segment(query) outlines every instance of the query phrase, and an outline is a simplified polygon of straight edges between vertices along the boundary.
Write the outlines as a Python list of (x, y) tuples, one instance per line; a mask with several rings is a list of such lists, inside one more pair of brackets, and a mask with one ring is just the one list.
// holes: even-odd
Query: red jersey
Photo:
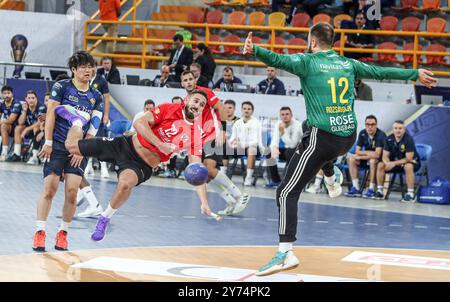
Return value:
[[(196, 86), (195, 89), (202, 90), (207, 94), (208, 98), (206, 105), (202, 113), (202, 122), (203, 126), (202, 131), (202, 143), (204, 144), (216, 138), (216, 129), (220, 132), (220, 117), (218, 111), (213, 108), (216, 103), (220, 101), (213, 91), (208, 88), (203, 87), (199, 86)], [(184, 100), (185, 102), (187, 99), (187, 95)]]
[[(178, 153), (183, 150), (187, 150), (191, 155), (202, 156), (202, 147), (201, 132), (202, 126), (200, 118), (195, 119), (193, 123), (186, 120), (184, 114), (185, 103), (177, 104), (164, 103), (151, 110), (154, 118), (154, 125), (150, 125), (153, 132), (162, 142), (174, 144), (176, 147), (173, 153)], [(143, 146), (158, 153), (162, 162), (165, 162), (169, 160), (172, 154), (164, 154), (156, 147), (150, 143), (142, 136), (138, 132), (137, 137), (142, 146)]]

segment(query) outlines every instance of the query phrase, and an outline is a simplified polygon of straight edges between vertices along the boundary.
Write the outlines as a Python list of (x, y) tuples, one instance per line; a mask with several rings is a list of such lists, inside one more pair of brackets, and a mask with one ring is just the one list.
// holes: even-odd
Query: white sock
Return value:
[(383, 193), (383, 186), (377, 186), (377, 191), (381, 193)]
[(211, 180), (210, 184), (217, 186), (220, 185), (233, 197), (236, 198), (242, 195), (242, 192), (236, 186), (226, 175), (226, 174), (221, 171), (219, 171), (215, 178)]
[(355, 187), (358, 191), (360, 190), (359, 183), (359, 179), (357, 178), (353, 179), (352, 178), (352, 183), (353, 187)]
[(2, 153), (1, 151), (1, 156), (7, 156), (8, 152), (8, 146), (4, 146), (3, 144)]
[(21, 154), (21, 144), (14, 144), (14, 154), (18, 155), (19, 157)]
[(230, 193), (229, 194), (225, 187), (218, 182), (216, 181), (211, 181), (209, 184), (209, 186), (213, 188), (221, 197), (221, 198), (225, 200), (225, 201), (228, 205), (235, 204), (236, 202), (236, 201)]
[(36, 223), (36, 231), (45, 231), (46, 227), (46, 221), (41, 221), (37, 220)]
[(32, 156), (33, 158), (37, 158), (38, 156), (39, 150), (33, 149), (32, 152)]
[(247, 169), (247, 174), (246, 179), (251, 179), (253, 177), (254, 169)]
[(407, 194), (408, 194), (412, 196), (414, 196), (414, 189), (407, 189)]
[(89, 167), (90, 169), (94, 169), (93, 168), (92, 164), (93, 160), (91, 156), (88, 160), (87, 167)]
[(323, 175), (316, 175), (314, 185), (314, 187), (319, 188), (321, 184), (323, 179)]
[(80, 190), (82, 193), (84, 197), (88, 201), (90, 209), (91, 208), (97, 208), (99, 204), (99, 203), (91, 187), (92, 186), (88, 186), (84, 188), (83, 188)]
[(118, 209), (114, 209), (109, 205), (111, 204), (109, 204), (106, 210), (101, 214), (103, 217), (110, 218), (114, 215), (117, 210)]
[(335, 175), (330, 176), (332, 177), (326, 177), (328, 176), (323, 177), (325, 178), (325, 183), (330, 186), (331, 186), (335, 184)]
[(292, 250), (293, 247), (293, 243), (291, 242), (280, 242), (279, 245), (278, 251), (283, 252), (281, 253), (285, 253), (291, 250)]
[(100, 161), (101, 171), (105, 171), (108, 172), (108, 170), (107, 163), (103, 161)]
[(68, 232), (69, 226), (70, 226), (70, 222), (66, 222), (62, 220), (61, 219), (61, 224), (59, 230), (59, 231), (62, 230)]
[(369, 188), (370, 189), (375, 190), (375, 185), (377, 184), (373, 183), (370, 183)]

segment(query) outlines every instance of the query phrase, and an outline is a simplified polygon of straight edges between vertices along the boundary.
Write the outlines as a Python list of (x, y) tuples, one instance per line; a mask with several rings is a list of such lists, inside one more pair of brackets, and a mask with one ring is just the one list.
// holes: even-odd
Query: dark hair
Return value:
[(45, 96), (50, 96), (51, 94), (48, 90), (45, 94)]
[(280, 111), (285, 111), (286, 110), (290, 111), (291, 115), (292, 113), (292, 112), (291, 108), (287, 106), (284, 106), (280, 108)]
[(222, 70), (225, 71), (231, 71), (231, 72), (234, 76), (234, 72), (232, 68), (233, 67), (227, 66)]
[(395, 123), (404, 125), (404, 121), (402, 120), (397, 120), (393, 123), (395, 124)]
[(310, 30), (310, 34), (316, 38), (320, 47), (326, 49), (331, 48), (333, 44), (335, 33), (332, 25), (328, 23), (322, 22), (321, 22), (312, 26)]
[(227, 100), (223, 103), (226, 104), (230, 104), (234, 107), (236, 107), (236, 104), (234, 100), (228, 99), (230, 100)]
[(101, 64), (106, 60), (110, 60), (112, 62), (113, 61), (112, 57), (106, 56), (104, 57), (102, 57), (100, 61), (100, 65)]
[(243, 108), (244, 105), (249, 105), (252, 109), (253, 112), (254, 110), (254, 105), (249, 101), (245, 101), (241, 104), (241, 108)]
[(174, 96), (171, 101), (173, 104), (174, 100), (179, 99), (183, 100), (183, 98), (179, 96)]
[(198, 63), (195, 62), (193, 63), (189, 66), (194, 66), (197, 67), (201, 72), (202, 68), (201, 65)]
[(13, 93), (13, 88), (10, 86), (5, 85), (5, 86), (2, 87), (1, 92), (3, 93), (5, 91), (11, 91), (9, 92)]
[(29, 90), (25, 93), (27, 94), (25, 95), (32, 94), (37, 98), (38, 98), (37, 93), (33, 90)]
[(189, 96), (192, 96), (194, 94), (200, 94), (205, 97), (206, 100), (208, 100), (208, 96), (206, 92), (202, 90), (198, 89), (195, 89), (189, 93)]
[(365, 119), (365, 120), (370, 119), (374, 119), (376, 122), (377, 124), (377, 118), (373, 115), (368, 115)]
[(68, 61), (68, 66), (71, 71), (74, 67), (76, 70), (79, 66), (84, 65), (90, 64), (93, 68), (95, 66), (94, 59), (88, 52), (84, 51), (78, 51), (71, 56)]
[(180, 76), (180, 79), (184, 76), (188, 74), (191, 74), (195, 79), (195, 76), (192, 71), (188, 70), (186, 70), (182, 72)]
[(204, 51), (203, 55), (207, 57), (210, 61), (214, 61), (212, 54), (209, 48), (203, 43), (199, 43), (197, 46), (197, 47), (200, 51)]
[(180, 34), (175, 34), (173, 37), (173, 41), (175, 41), (179, 40), (179, 41), (183, 42), (184, 39), (182, 35)]
[(151, 99), (149, 99), (145, 101), (144, 106), (146, 106), (150, 104), (154, 105), (155, 106), (156, 106), (155, 102)]
[(61, 80), (69, 79), (72, 78), (65, 73), (61, 74), (59, 74), (55, 79), (56, 83), (57, 82)]

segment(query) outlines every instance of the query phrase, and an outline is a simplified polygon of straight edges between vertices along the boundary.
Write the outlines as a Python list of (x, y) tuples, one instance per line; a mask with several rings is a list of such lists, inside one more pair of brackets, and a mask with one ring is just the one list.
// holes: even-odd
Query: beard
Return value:
[(186, 105), (184, 109), (185, 114), (186, 118), (190, 119), (194, 119), (195, 117), (193, 113), (191, 112), (190, 111), (190, 106)]

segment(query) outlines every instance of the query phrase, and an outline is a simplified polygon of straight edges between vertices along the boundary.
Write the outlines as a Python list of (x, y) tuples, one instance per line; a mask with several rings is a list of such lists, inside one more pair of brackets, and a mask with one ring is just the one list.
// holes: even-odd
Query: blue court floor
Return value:
[[(90, 240), (90, 235), (96, 224), (96, 219), (77, 219), (73, 221), (69, 234), (69, 250), (135, 247), (166, 246), (190, 246), (221, 245), (231, 246), (276, 245), (278, 241), (277, 234), (277, 210), (273, 191), (266, 192), (267, 198), (253, 197), (248, 207), (239, 217), (226, 217), (223, 221), (219, 222), (200, 214), (200, 203), (194, 191), (190, 188), (144, 185), (134, 189), (131, 198), (114, 216), (105, 240), (97, 244)], [(316, 246), (343, 246), (396, 248), (442, 250), (450, 250), (450, 218), (404, 213), (373, 209), (349, 207), (330, 204), (307, 202), (311, 195), (302, 194), (299, 210), (298, 233), (297, 245)], [(2, 165), (0, 172), (0, 255), (11, 255), (31, 252), (32, 239), (35, 229), (36, 204), (42, 189), (42, 174), (36, 169), (31, 172), (10, 171)], [(59, 226), (63, 200), (63, 186), (61, 185), (53, 204), (47, 226), (47, 251), (53, 251), (54, 237)], [(111, 174), (111, 181), (90, 180), (100, 202), (105, 207), (115, 188), (115, 177)], [(226, 206), (217, 194), (210, 193), (210, 205), (215, 212)]]

